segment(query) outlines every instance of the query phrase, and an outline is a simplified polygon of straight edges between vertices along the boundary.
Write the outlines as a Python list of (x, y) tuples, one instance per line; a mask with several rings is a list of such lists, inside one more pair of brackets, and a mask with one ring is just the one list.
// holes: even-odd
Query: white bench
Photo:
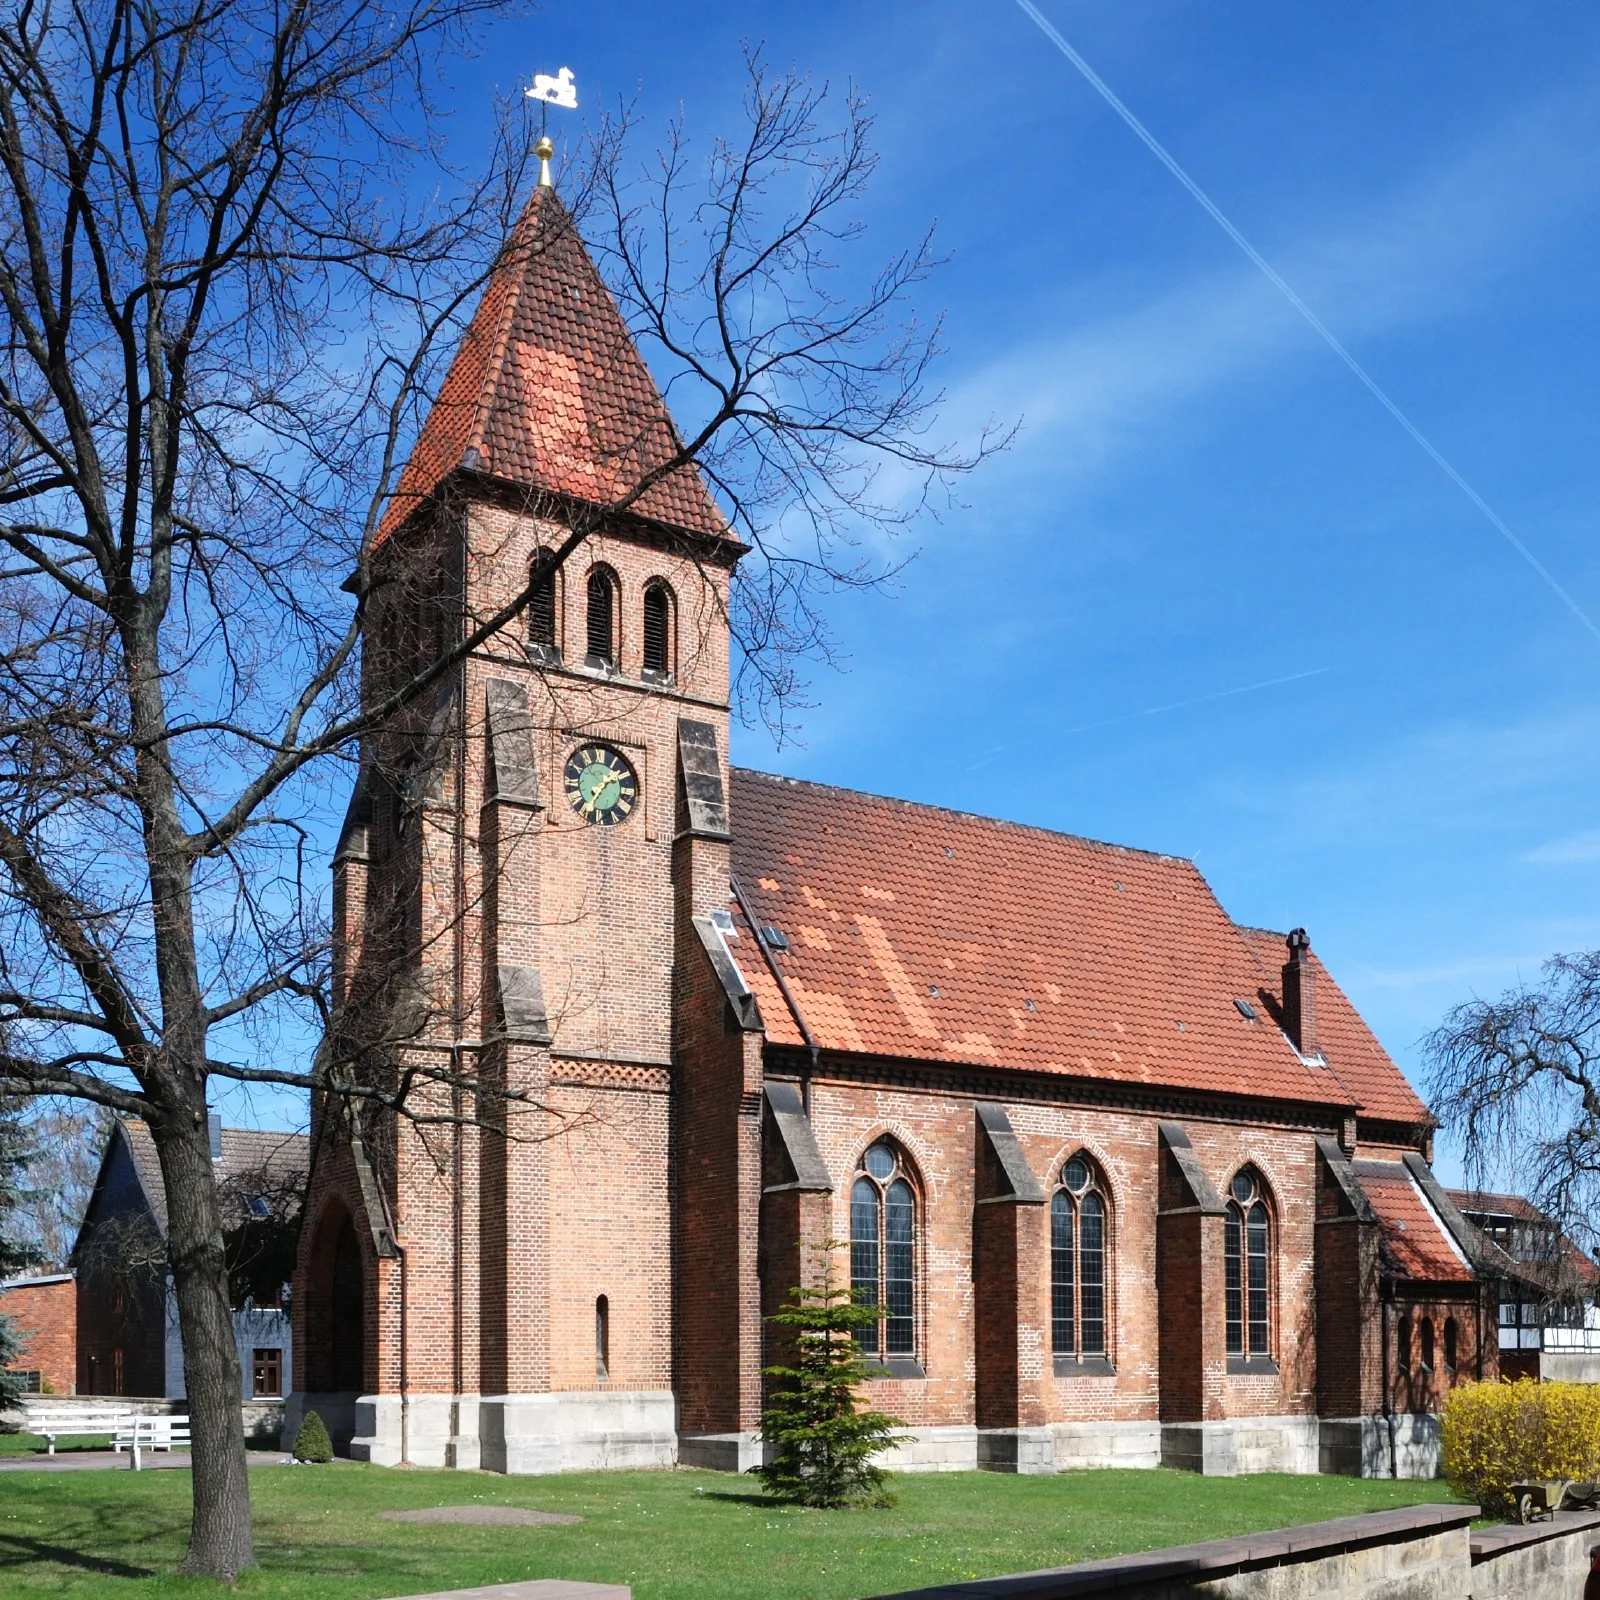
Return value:
[(24, 1430), (46, 1438), (48, 1455), (54, 1455), (56, 1440), (61, 1437), (110, 1436), (114, 1438), (130, 1418), (130, 1413), (123, 1409), (92, 1410), (87, 1408), (73, 1408), (68, 1410), (52, 1411), (40, 1409), (28, 1409), (23, 1424)]
[(124, 1417), (115, 1437), (113, 1447), (117, 1452), (128, 1448), (131, 1458), (130, 1463), (132, 1470), (141, 1470), (141, 1450), (172, 1450), (175, 1445), (187, 1448), (190, 1443), (190, 1420), (187, 1416), (157, 1415), (129, 1415)]

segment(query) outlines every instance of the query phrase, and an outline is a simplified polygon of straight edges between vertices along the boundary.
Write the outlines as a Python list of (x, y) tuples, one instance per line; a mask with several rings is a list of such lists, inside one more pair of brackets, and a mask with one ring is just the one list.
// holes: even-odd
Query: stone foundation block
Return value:
[(765, 1445), (753, 1431), (715, 1434), (680, 1434), (678, 1440), (678, 1465), (734, 1473), (743, 1473), (762, 1464), (765, 1458)]
[(1052, 1428), (1044, 1426), (1028, 1428), (979, 1429), (977, 1436), (977, 1466), (984, 1470), (1032, 1475), (1053, 1474), (1056, 1470), (1054, 1433)]

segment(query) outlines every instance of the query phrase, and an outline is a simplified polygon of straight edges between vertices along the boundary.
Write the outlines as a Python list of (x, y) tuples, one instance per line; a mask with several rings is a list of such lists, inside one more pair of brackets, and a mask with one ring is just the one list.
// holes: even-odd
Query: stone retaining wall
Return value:
[(1551, 1523), (1470, 1532), (1478, 1507), (1431, 1504), (999, 1578), (933, 1587), (878, 1600), (1152, 1600), (1524, 1600), (1580, 1600), (1589, 1569), (1591, 1549), (1600, 1543), (1600, 1513), (1563, 1514)]
[(1559, 1513), (1553, 1521), (1483, 1530), (1471, 1536), (1470, 1600), (1578, 1600), (1583, 1595), (1590, 1568), (1592, 1550), (1600, 1543), (1600, 1513)]

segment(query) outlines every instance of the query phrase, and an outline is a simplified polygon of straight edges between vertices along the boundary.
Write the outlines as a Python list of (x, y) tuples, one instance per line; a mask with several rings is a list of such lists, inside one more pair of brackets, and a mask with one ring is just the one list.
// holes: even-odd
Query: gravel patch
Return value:
[(579, 1516), (553, 1513), (519, 1507), (489, 1504), (468, 1504), (440, 1506), (409, 1510), (391, 1510), (378, 1513), (381, 1518), (394, 1521), (436, 1524), (531, 1525), (570, 1525), (584, 1520)]

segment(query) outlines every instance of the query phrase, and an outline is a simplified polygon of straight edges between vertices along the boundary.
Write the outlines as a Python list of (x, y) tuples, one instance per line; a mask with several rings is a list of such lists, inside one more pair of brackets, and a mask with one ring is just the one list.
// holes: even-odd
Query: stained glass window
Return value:
[(851, 1192), (851, 1281), (853, 1294), (858, 1303), (881, 1306), (885, 1314), (877, 1325), (858, 1331), (858, 1341), (865, 1352), (881, 1359), (916, 1356), (916, 1195), (896, 1147), (881, 1141), (867, 1150)]
[(1271, 1350), (1270, 1214), (1265, 1202), (1261, 1180), (1252, 1168), (1244, 1168), (1233, 1178), (1224, 1223), (1224, 1287), (1227, 1355), (1238, 1357), (1268, 1357)]
[(1057, 1356), (1102, 1356), (1107, 1354), (1107, 1298), (1108, 1210), (1099, 1171), (1085, 1154), (1074, 1155), (1062, 1168), (1061, 1183), (1051, 1201), (1052, 1351)]

